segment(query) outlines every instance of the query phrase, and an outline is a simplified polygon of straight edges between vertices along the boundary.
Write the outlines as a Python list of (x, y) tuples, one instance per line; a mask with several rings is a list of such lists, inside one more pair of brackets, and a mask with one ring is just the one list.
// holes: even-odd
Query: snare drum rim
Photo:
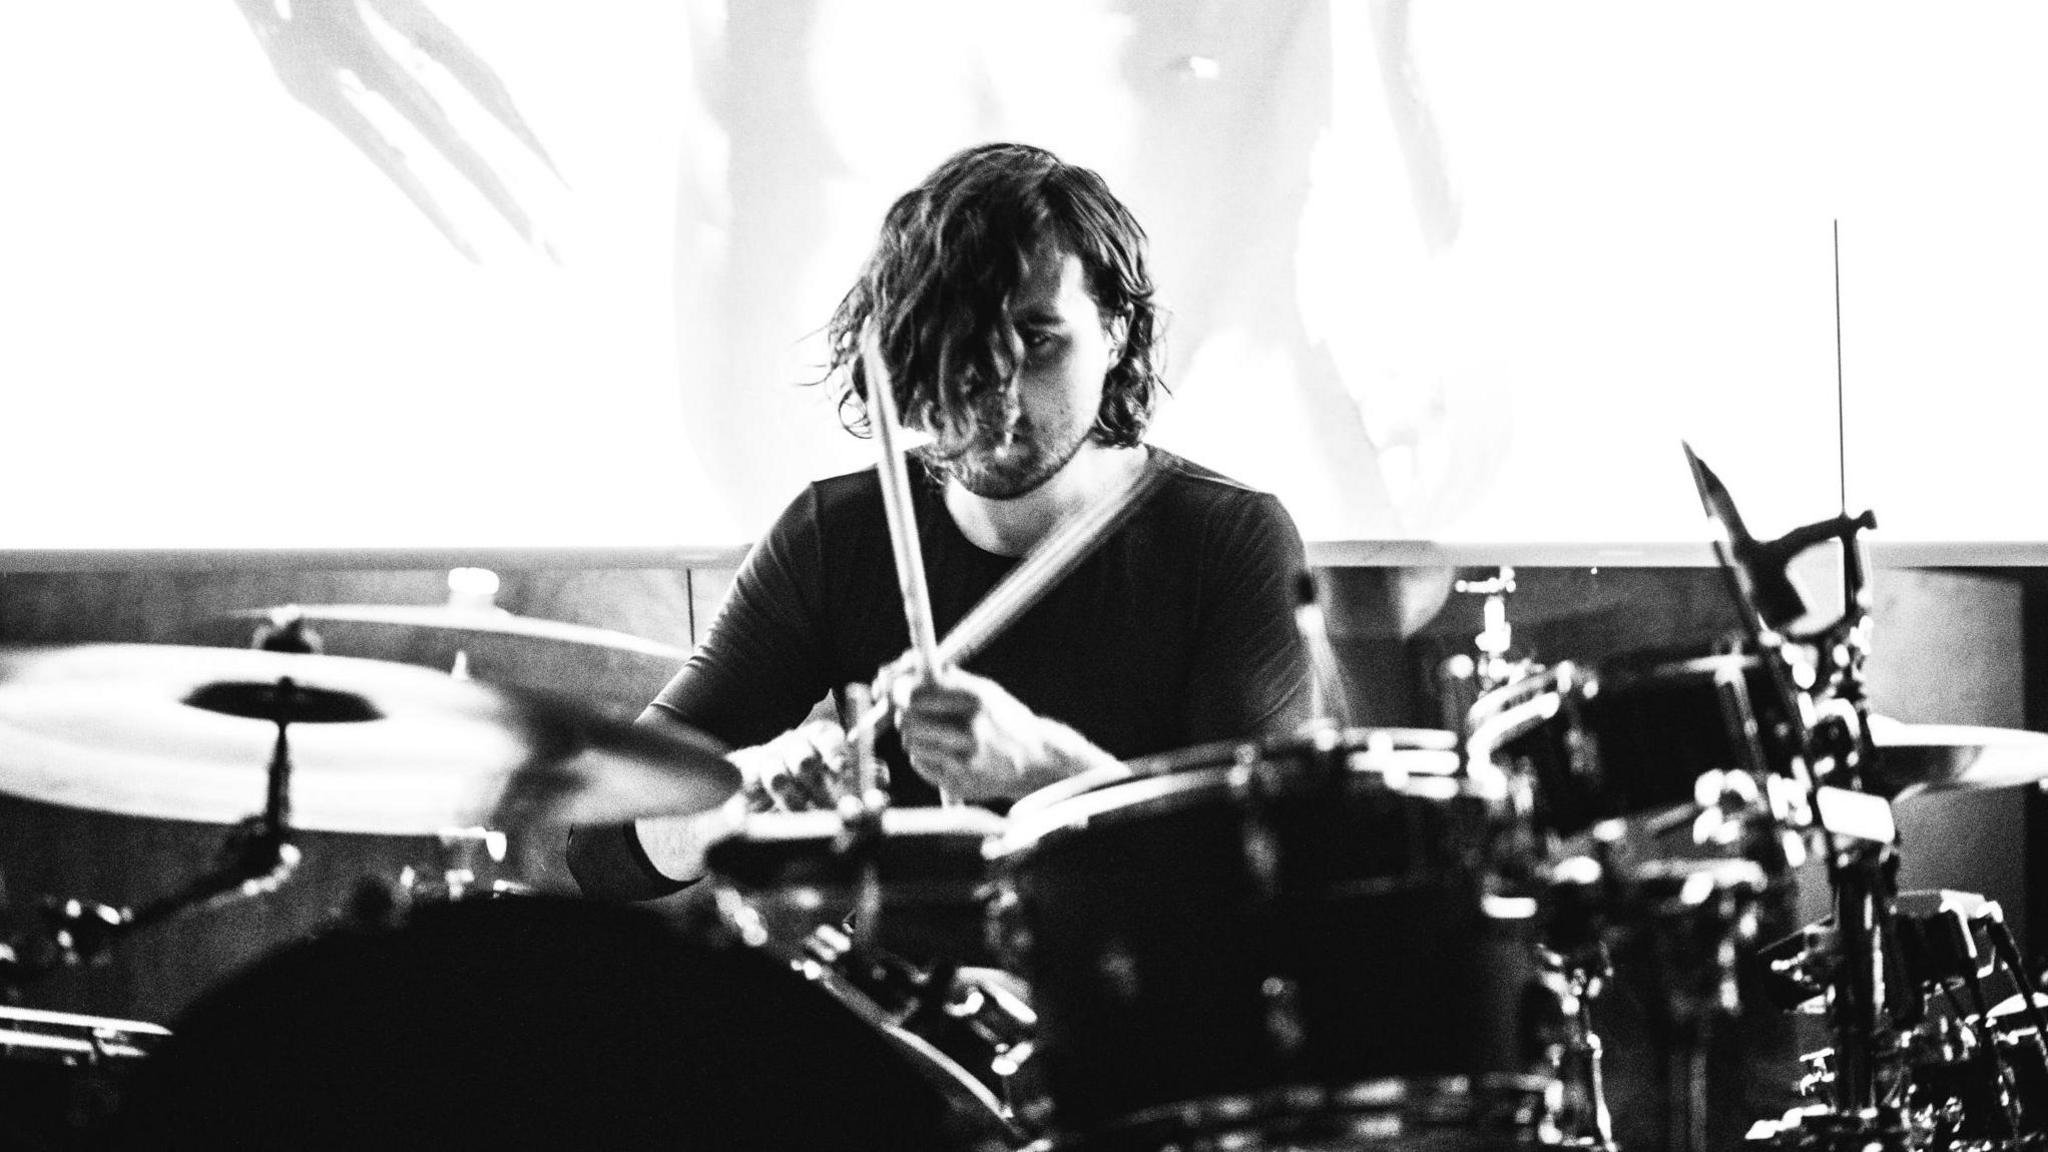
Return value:
[[(960, 806), (887, 808), (881, 812), (881, 831), (884, 838), (947, 840), (981, 840), (1000, 832), (1005, 820), (988, 809), (967, 805)], [(846, 831), (847, 821), (838, 811), (821, 809), (790, 812), (748, 813), (725, 838), (772, 845), (830, 844)]]
[(0, 1060), (49, 1061), (70, 1064), (141, 1058), (172, 1034), (168, 1028), (147, 1022), (0, 1005)]
[[(1290, 735), (1249, 741), (1237, 740), (1216, 741), (1128, 760), (1127, 775), (1142, 776), (1163, 775), (1192, 768), (1209, 767), (1241, 762), (1247, 748), (1256, 749), (1261, 759), (1299, 748), (1313, 751), (1343, 747), (1355, 751), (1455, 751), (1458, 743), (1457, 734), (1439, 729), (1371, 727), (1336, 728), (1311, 722)], [(1104, 772), (1105, 782), (1121, 778), (1112, 773)]]
[(138, 1035), (168, 1037), (171, 1033), (167, 1027), (149, 1022), (4, 1005), (0, 1005), (0, 1027), (12, 1022), (94, 1033)]
[[(1458, 735), (1438, 729), (1353, 727), (1340, 730), (1309, 725), (1293, 735), (1257, 741), (1217, 741), (1132, 759), (1113, 767), (1091, 770), (1049, 785), (1020, 798), (1009, 811), (1010, 820), (1033, 819), (1049, 807), (1087, 793), (1135, 780), (1266, 759), (1295, 748), (1315, 749), (1320, 741), (1330, 742), (1330, 747), (1349, 746), (1355, 754), (1380, 752), (1375, 744), (1386, 744), (1390, 752), (1445, 752), (1457, 757)], [(1434, 770), (1423, 774), (1444, 775), (1452, 774)]]
[[(1354, 728), (1313, 730), (1297, 736), (1249, 742), (1216, 742), (1132, 761), (1125, 768), (1100, 770), (1051, 785), (1020, 800), (1011, 810), (1006, 828), (986, 846), (990, 860), (1002, 861), (1028, 854), (1047, 839), (1107, 820), (1135, 819), (1139, 813), (1174, 811), (1217, 792), (1228, 794), (1238, 787), (1231, 777), (1240, 772), (1257, 773), (1294, 752), (1367, 758), (1383, 752), (1421, 754), (1432, 767), (1414, 774), (1438, 785), (1464, 789), (1455, 734), (1439, 730)], [(1392, 740), (1392, 748), (1374, 747)]]

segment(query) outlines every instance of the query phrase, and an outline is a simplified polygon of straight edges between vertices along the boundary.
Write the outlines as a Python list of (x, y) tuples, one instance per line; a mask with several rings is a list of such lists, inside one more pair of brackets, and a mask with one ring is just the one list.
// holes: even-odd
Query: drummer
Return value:
[[(872, 330), (905, 426), (931, 436), (910, 460), (914, 511), (938, 635), (945, 633), (1051, 532), (1154, 468), (1161, 473), (1141, 505), (1036, 606), (968, 661), (915, 684), (880, 742), (894, 805), (932, 806), (942, 795), (997, 807), (1072, 774), (1199, 743), (1290, 732), (1308, 718), (1309, 671), (1292, 608), (1305, 551), (1293, 521), (1275, 498), (1143, 442), (1159, 392), (1160, 321), (1139, 224), (1098, 175), (1032, 146), (993, 143), (956, 153), (892, 206), (866, 266), (831, 318), (828, 377), (849, 432), (868, 434), (862, 336)], [(811, 483), (750, 551), (704, 641), (641, 717), (642, 724), (710, 733), (733, 746), (754, 809), (827, 807), (849, 788), (839, 724), (805, 717), (829, 694), (847, 718), (846, 686), (867, 684), (910, 646), (877, 469)], [(704, 845), (726, 824), (716, 816), (654, 818), (574, 831), (568, 861), (580, 885), (591, 894), (643, 900), (673, 892), (702, 874)]]

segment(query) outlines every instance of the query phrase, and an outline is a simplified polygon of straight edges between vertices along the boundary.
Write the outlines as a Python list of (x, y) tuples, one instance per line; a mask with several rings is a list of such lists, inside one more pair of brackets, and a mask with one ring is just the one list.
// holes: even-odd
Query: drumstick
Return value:
[(1131, 483), (1115, 495), (1094, 504), (1056, 530), (963, 617), (938, 646), (939, 658), (949, 664), (964, 663), (1032, 606), (1092, 552), (1096, 543), (1123, 525), (1164, 476), (1163, 470), (1148, 461)]
[[(912, 502), (908, 472), (899, 443), (899, 428), (891, 379), (871, 328), (862, 337), (862, 361), (878, 451), (878, 474), (893, 548), (894, 560), (915, 664), (914, 674), (922, 678), (936, 675), (941, 664)], [(941, 790), (941, 805), (952, 806), (958, 801)]]
[[(1122, 526), (1163, 478), (1165, 470), (1149, 462), (1129, 486), (1068, 521), (1047, 538), (975, 606), (937, 646), (938, 659), (947, 664), (964, 663), (1038, 601), (1095, 549), (1096, 543)], [(887, 711), (887, 692), (877, 691), (877, 706), (857, 715), (856, 733), (877, 726)], [(882, 680), (907, 670), (906, 662), (915, 658), (912, 652), (883, 669)]]

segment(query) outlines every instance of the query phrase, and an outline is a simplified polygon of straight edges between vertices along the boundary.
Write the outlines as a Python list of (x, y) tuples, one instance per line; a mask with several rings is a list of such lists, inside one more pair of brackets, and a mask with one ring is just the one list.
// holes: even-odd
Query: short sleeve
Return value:
[(1306, 563), (1304, 546), (1295, 524), (1278, 500), (1267, 493), (1246, 492), (1240, 498), (1218, 503), (1205, 529), (1203, 590), (1190, 686), (1189, 718), (1194, 743), (1289, 734), (1310, 719), (1310, 669), (1305, 646), (1294, 621), (1296, 590)]
[(787, 508), (768, 533), (750, 550), (703, 641), (652, 703), (687, 724), (739, 748), (760, 743), (799, 723), (822, 696), (833, 688), (821, 580), (823, 544), (816, 489), (811, 487)]

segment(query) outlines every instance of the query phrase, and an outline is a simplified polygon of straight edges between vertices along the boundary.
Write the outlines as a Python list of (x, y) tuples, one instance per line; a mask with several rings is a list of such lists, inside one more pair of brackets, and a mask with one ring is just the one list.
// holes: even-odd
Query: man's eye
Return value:
[(1036, 331), (1028, 331), (1022, 334), (1023, 341), (1027, 348), (1036, 350), (1048, 347), (1057, 339), (1056, 334), (1048, 330), (1040, 330)]

